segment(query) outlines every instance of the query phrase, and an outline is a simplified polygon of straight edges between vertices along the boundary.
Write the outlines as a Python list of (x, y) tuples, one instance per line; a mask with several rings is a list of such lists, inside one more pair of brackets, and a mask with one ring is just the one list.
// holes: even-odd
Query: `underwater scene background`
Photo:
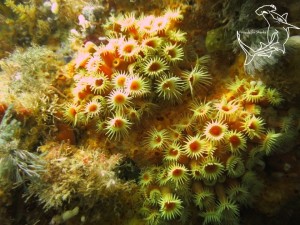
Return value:
[(77, 225), (164, 225), (168, 224), (191, 225), (225, 224), (230, 225), (295, 225), (300, 223), (300, 5), (298, 0), (283, 1), (233, 0), (148, 0), (2, 0), (0, 7), (0, 225), (54, 225), (58, 224)]

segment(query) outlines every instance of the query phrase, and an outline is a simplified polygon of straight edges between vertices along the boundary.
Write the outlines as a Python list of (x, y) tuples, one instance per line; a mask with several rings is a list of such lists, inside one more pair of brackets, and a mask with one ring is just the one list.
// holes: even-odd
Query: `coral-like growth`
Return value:
[[(70, 25), (75, 25), (70, 21), (77, 21), (78, 14), (84, 7), (85, 1), (78, 2), (75, 7), (70, 1), (60, 2), (62, 1), (33, 1), (21, 2), (13, 0), (4, 0), (0, 7), (7, 11), (6, 16), (6, 22), (10, 27), (10, 32), (7, 32), (7, 35), (11, 36), (10, 38), (14, 39), (16, 43), (22, 42), (22, 45), (26, 45), (30, 46), (30, 42), (39, 44), (43, 44), (53, 39), (52, 35), (54, 34), (56, 38), (63, 39), (64, 34), (61, 30), (62, 28), (66, 29), (70, 28)], [(69, 16), (67, 21), (65, 15)]]
[[(99, 199), (113, 198), (114, 194), (123, 190), (129, 189), (131, 184), (124, 182), (117, 178), (114, 168), (116, 167), (121, 160), (121, 155), (115, 155), (107, 156), (99, 149), (79, 149), (67, 144), (47, 143), (49, 144), (40, 147), (40, 151), (44, 152), (45, 167), (47, 171), (41, 179), (29, 185), (28, 194), (28, 200), (34, 195), (43, 206), (45, 210), (54, 209), (59, 209), (66, 204), (78, 204), (76, 199), (81, 198), (87, 198), (90, 200), (84, 204), (89, 207), (93, 206), (101, 207), (103, 211), (110, 205), (105, 203), (100, 206), (98, 203)], [(68, 173), (64, 172), (64, 168), (68, 170)], [(118, 201), (122, 200), (118, 198)]]
[(3, 188), (7, 185), (13, 185), (15, 186), (20, 185), (29, 180), (35, 181), (39, 179), (41, 174), (44, 172), (44, 164), (42, 159), (37, 155), (26, 150), (19, 149), (19, 140), (17, 140), (21, 127), (21, 123), (16, 120), (12, 118), (13, 114), (13, 105), (10, 105), (6, 111), (4, 116), (0, 124), (0, 177), (1, 179), (0, 184), (0, 188)]

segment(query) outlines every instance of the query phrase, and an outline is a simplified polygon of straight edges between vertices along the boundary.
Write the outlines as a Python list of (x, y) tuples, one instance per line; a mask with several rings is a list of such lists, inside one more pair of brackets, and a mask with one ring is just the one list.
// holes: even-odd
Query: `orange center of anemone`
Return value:
[(136, 80), (135, 80), (131, 82), (130, 86), (130, 90), (132, 90), (136, 91), (140, 89), (140, 85), (138, 81)]
[(240, 145), (241, 143), (241, 141), (239, 137), (235, 135), (234, 135), (229, 138), (229, 142), (234, 146), (236, 147)]
[(174, 133), (173, 136), (176, 140), (177, 139), (180, 137), (180, 133)]
[(143, 176), (143, 180), (144, 180), (148, 181), (150, 178), (151, 177), (147, 174), (144, 174)]
[(197, 111), (198, 113), (203, 114), (206, 112), (204, 108), (201, 107), (197, 109)]
[(205, 171), (208, 173), (215, 173), (216, 172), (218, 167), (217, 166), (213, 164), (210, 164), (205, 166)]
[(177, 168), (179, 169), (175, 169), (172, 171), (172, 175), (176, 177), (178, 177), (182, 176), (183, 172), (182, 169), (181, 169)]
[(88, 94), (84, 91), (80, 91), (80, 93), (79, 91), (77, 95), (79, 99), (84, 99), (87, 95)]
[(170, 149), (169, 152), (169, 154), (173, 156), (177, 156), (178, 154), (178, 150), (174, 149)]
[(129, 113), (130, 118), (138, 118), (137, 113), (134, 111)]
[(169, 49), (171, 50), (168, 50), (167, 54), (172, 58), (175, 58), (176, 57), (176, 53), (173, 49)]
[(226, 111), (230, 111), (230, 108), (228, 106), (224, 105), (223, 107), (222, 105), (222, 110), (228, 112)]
[(129, 54), (130, 53), (132, 52), (134, 47), (132, 46), (134, 45), (128, 45), (124, 46), (123, 50), (124, 52)]
[(149, 67), (149, 71), (151, 72), (155, 72), (160, 70), (161, 69), (161, 65), (157, 62), (153, 62)]
[(253, 130), (256, 130), (257, 128), (257, 126), (255, 122), (251, 122), (249, 125), (249, 128)]
[(259, 94), (258, 90), (254, 90), (256, 91), (252, 91), (250, 94), (254, 96), (258, 95)]
[(122, 120), (120, 119), (116, 119), (114, 122), (114, 127), (118, 128), (122, 128), (124, 124)]
[(126, 77), (124, 76), (120, 77), (117, 79), (117, 85), (123, 87), (125, 83), (126, 79)]
[(149, 26), (145, 25), (143, 28), (146, 30), (150, 31), (152, 28), (152, 26), (148, 25)]
[(69, 114), (75, 117), (77, 113), (76, 109), (73, 108), (69, 108), (68, 113), (69, 111)]
[(163, 89), (166, 90), (170, 90), (172, 87), (172, 83), (168, 81), (166, 82), (164, 82), (162, 86)]
[(98, 107), (96, 104), (91, 104), (88, 109), (90, 111), (88, 112), (93, 112), (97, 111)]
[(156, 46), (155, 41), (151, 40), (150, 40), (146, 42), (145, 45), (151, 47), (151, 48), (155, 48)]
[(163, 23), (162, 21), (161, 21), (157, 23), (157, 27), (159, 28), (162, 27)]
[(162, 140), (161, 136), (157, 135), (154, 140), (158, 143), (160, 143)]
[(126, 99), (124, 95), (122, 94), (117, 94), (114, 99), (117, 104), (123, 104), (124, 103)]
[(193, 141), (193, 142), (189, 144), (189, 148), (192, 152), (196, 152), (200, 150), (201, 148), (201, 144), (197, 141)]
[(215, 125), (211, 127), (209, 131), (210, 134), (214, 136), (220, 136), (222, 133), (222, 128), (220, 126), (216, 125)]
[(103, 85), (104, 82), (103, 79), (96, 79), (95, 81), (95, 85), (99, 87)]
[(196, 176), (200, 176), (201, 175), (199, 171), (194, 171), (194, 175)]
[(174, 202), (166, 202), (164, 205), (164, 210), (169, 211), (173, 211), (175, 209), (176, 205)]

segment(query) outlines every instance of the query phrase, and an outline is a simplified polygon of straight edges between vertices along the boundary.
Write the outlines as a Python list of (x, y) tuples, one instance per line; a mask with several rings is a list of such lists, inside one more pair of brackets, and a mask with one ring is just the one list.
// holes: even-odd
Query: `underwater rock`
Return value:
[(234, 40), (235, 36), (235, 33), (228, 31), (226, 26), (225, 26), (210, 30), (207, 33), (205, 41), (205, 45), (208, 52), (209, 53), (229, 51), (233, 49), (233, 45), (232, 44)]
[(120, 161), (116, 166), (114, 170), (118, 178), (127, 181), (133, 180), (137, 182), (140, 174), (140, 170), (136, 164), (133, 160), (127, 157), (126, 157)]

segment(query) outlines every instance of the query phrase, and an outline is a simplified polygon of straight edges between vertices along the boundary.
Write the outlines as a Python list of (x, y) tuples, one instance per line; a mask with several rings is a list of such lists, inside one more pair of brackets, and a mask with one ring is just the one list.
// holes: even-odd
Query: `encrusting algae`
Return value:
[[(184, 7), (169, 7), (160, 12), (142, 13), (138, 11), (111, 14), (99, 27), (93, 14), (102, 7), (91, 4), (89, 13), (82, 0), (80, 6), (86, 14), (80, 14), (79, 8), (77, 29), (71, 30), (68, 42), (70, 58), (66, 59), (62, 56), (68, 47), (62, 47), (61, 52), (36, 45), (49, 36), (40, 28), (41, 24), (33, 27), (26, 24), (32, 20), (19, 15), (22, 10), (37, 16), (38, 12), (31, 12), (31, 4), (25, 5), (6, 0), (5, 6), (11, 8), (26, 31), (36, 44), (23, 50), (18, 50), (0, 61), (1, 98), (0, 103), (0, 189), (1, 203), (7, 207), (0, 206), (0, 224), (144, 224), (149, 225), (172, 224), (240, 224), (243, 219), (241, 212), (247, 207), (255, 208), (258, 204), (261, 211), (270, 213), (270, 209), (258, 201), (266, 189), (268, 158), (280, 153), (286, 153), (295, 148), (299, 134), (300, 118), (299, 110), (292, 108), (277, 88), (270, 87), (258, 77), (245, 74), (240, 55), (227, 71), (222, 71), (227, 77), (220, 77), (214, 65), (213, 54), (193, 57), (196, 51), (191, 52), (189, 40), (190, 34), (183, 30), (182, 24), (188, 9)], [(47, 1), (49, 11), (61, 20), (60, 10), (67, 9), (67, 1), (52, 1)], [(22, 202), (19, 208), (13, 209), (15, 201)], [(269, 197), (265, 196), (267, 202), (277, 202)], [(35, 32), (44, 34), (35, 36)]]

